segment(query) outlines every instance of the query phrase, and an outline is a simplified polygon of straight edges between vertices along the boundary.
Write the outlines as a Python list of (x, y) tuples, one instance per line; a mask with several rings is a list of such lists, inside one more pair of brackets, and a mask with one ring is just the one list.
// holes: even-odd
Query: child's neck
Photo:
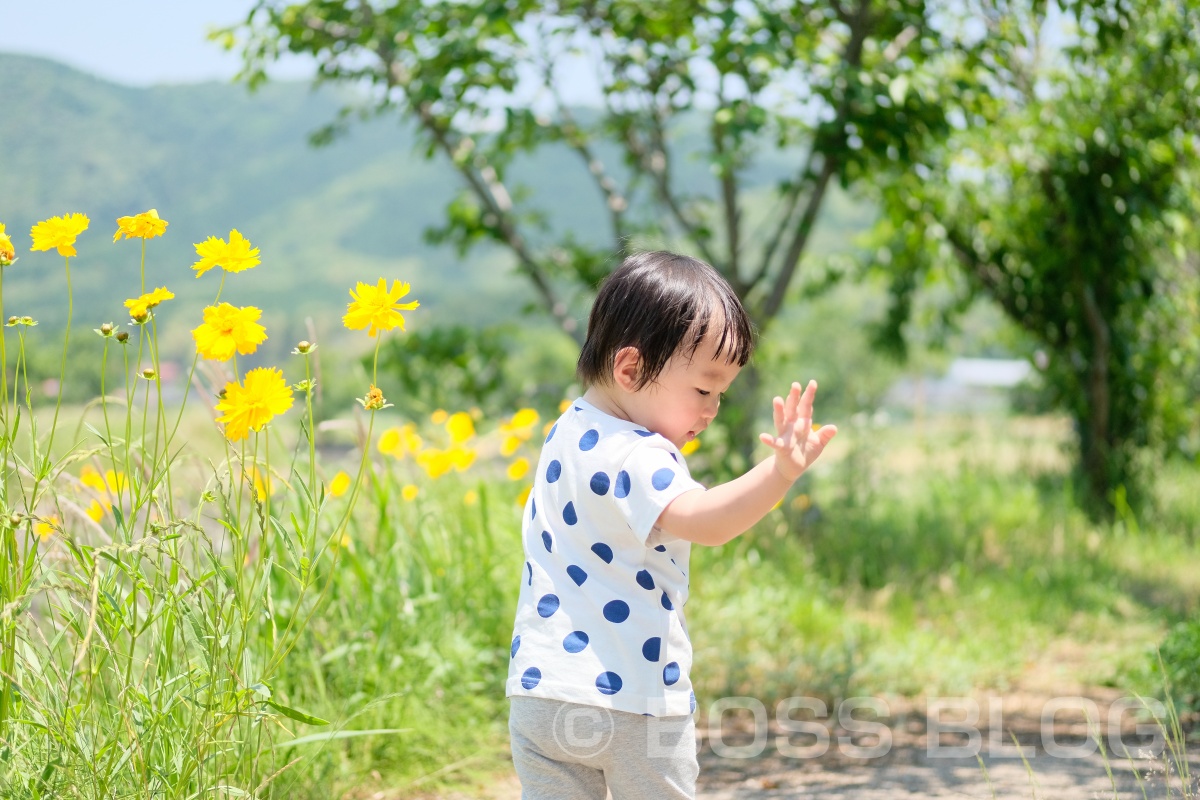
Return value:
[(598, 385), (591, 385), (584, 394), (583, 399), (601, 411), (611, 416), (627, 421), (631, 421), (629, 414), (623, 407), (610, 387)]

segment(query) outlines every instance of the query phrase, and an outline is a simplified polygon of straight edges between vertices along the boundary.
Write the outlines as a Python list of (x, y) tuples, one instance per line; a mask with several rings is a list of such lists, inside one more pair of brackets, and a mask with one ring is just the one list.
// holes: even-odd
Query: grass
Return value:
[[(1153, 677), (1140, 668), (1171, 623), (1197, 610), (1200, 582), (1189, 567), (1200, 553), (1194, 534), (1169, 525), (1183, 519), (1198, 479), (1194, 469), (1168, 468), (1158, 482), (1166, 501), (1137, 526), (1126, 520), (1098, 528), (1074, 508), (1058, 448), (1064, 429), (1055, 420), (958, 420), (845, 429), (839, 457), (815, 472), (784, 506), (753, 531), (722, 548), (693, 550), (693, 594), (689, 609), (700, 704), (727, 695), (752, 695), (768, 702), (796, 693), (835, 699), (857, 693), (911, 696), (1009, 688), (1020, 682), (1047, 649), (1069, 647), (1087, 667), (1066, 679), (1151, 693)], [(397, 798), (478, 780), (476, 773), (504, 769), (506, 703), (502, 692), (521, 557), (515, 484), (498, 477), (450, 477), (424, 484), (415, 502), (403, 501), (399, 487), (416, 477), (405, 464), (386, 462), (375, 480), (322, 612), (277, 683), (296, 704), (349, 729), (401, 730), (294, 748), (309, 759), (285, 787), (295, 797), (357, 796), (378, 790)], [(479, 496), (474, 505), (463, 504), (468, 491)]]
[[(718, 549), (694, 548), (689, 622), (696, 651), (695, 681), (702, 706), (723, 695), (753, 695), (767, 703), (795, 693), (837, 699), (854, 694), (944, 694), (1013, 687), (1046, 650), (1069, 645), (1089, 664), (1075, 679), (1149, 693), (1155, 688), (1146, 657), (1168, 628), (1200, 607), (1195, 506), (1200, 478), (1194, 468), (1172, 465), (1158, 475), (1158, 504), (1139, 519), (1127, 513), (1110, 525), (1096, 526), (1074, 508), (1062, 448), (1067, 432), (1059, 421), (979, 418), (845, 425), (830, 458), (754, 531)], [(300, 593), (283, 569), (253, 572), (266, 605), (238, 623), (235, 604), (211, 597), (206, 632), (189, 634), (187, 664), (194, 671), (204, 642), (243, 625), (257, 659), (270, 653), (271, 630), (315, 611), (271, 676), (271, 697), (301, 717), (249, 715), (229, 733), (249, 737), (233, 773), (262, 779), (283, 769), (259, 794), (262, 798), (413, 797), (450, 786), (480, 786), (506, 768), (504, 677), (522, 557), (517, 499), (522, 484), (503, 477), (501, 463), (485, 458), (468, 472), (430, 480), (415, 465), (371, 452), (375, 464), (344, 539), (314, 566), (310, 586), (322, 587), (319, 599)], [(104, 698), (130, 732), (142, 716), (165, 725), (194, 723), (180, 708), (163, 707), (171, 692), (147, 695), (145, 708), (111, 691)], [(68, 560), (51, 564), (78, 627), (88, 570)], [(169, 560), (143, 566), (142, 599), (185, 614), (161, 594), (169, 583), (154, 571)], [(22, 687), (49, 712), (69, 719), (70, 709), (54, 702), (56, 683), (48, 679)], [(122, 597), (114, 594), (106, 635), (120, 638)], [(208, 422), (187, 417), (183, 429), (199, 441)], [(328, 726), (305, 724), (304, 714), (330, 721)], [(75, 653), (70, 647), (60, 659), (60, 672)], [(405, 499), (408, 485), (419, 486), (416, 498)], [(116, 748), (109, 773), (120, 773)], [(131, 732), (110, 741), (138, 741)], [(63, 641), (79, 643), (78, 628)]]

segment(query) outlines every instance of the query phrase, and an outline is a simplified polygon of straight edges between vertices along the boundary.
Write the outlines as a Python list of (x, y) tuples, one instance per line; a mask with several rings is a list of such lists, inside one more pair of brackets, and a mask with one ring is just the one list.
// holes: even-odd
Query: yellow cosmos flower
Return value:
[(510, 480), (516, 481), (523, 479), (530, 469), (530, 463), (527, 458), (522, 457), (513, 461), (507, 468), (507, 474)]
[(238, 308), (226, 302), (218, 305), (206, 307), (203, 312), (204, 323), (192, 331), (199, 354), (206, 359), (217, 361), (226, 361), (232, 358), (235, 352), (245, 355), (255, 352), (257, 346), (267, 339), (265, 328), (257, 322), (261, 315), (261, 310), (252, 306)]
[(97, 500), (93, 499), (86, 510), (87, 516), (97, 523), (103, 518), (106, 510), (104, 506)]
[(683, 456), (688, 456), (697, 451), (700, 446), (700, 440), (695, 437), (684, 444), (680, 451)]
[(518, 496), (516, 501), (518, 506), (525, 507), (532, 490), (532, 486), (527, 486)]
[(219, 266), (229, 273), (240, 272), (254, 267), (261, 263), (258, 248), (253, 248), (250, 242), (237, 229), (230, 230), (228, 242), (212, 235), (203, 243), (193, 244), (200, 259), (193, 264), (197, 278), (215, 266)]
[(329, 485), (328, 491), (331, 496), (336, 498), (344, 495), (351, 485), (351, 477), (344, 471), (339, 471), (334, 476)]
[(383, 432), (377, 444), (378, 451), (384, 455), (389, 455), (402, 460), (406, 455), (419, 453), (423, 446), (423, 441), (416, 431), (415, 426), (411, 423), (407, 423), (402, 426), (389, 428)]
[(77, 236), (88, 228), (90, 220), (86, 215), (79, 213), (53, 217), (35, 224), (31, 229), (32, 251), (46, 251), (55, 248), (60, 255), (69, 257), (77, 255), (74, 245)]
[(56, 515), (52, 515), (37, 522), (34, 527), (34, 531), (39, 537), (43, 541), (51, 537), (60, 527), (60, 518)]
[(405, 330), (405, 320), (399, 311), (416, 309), (419, 305), (418, 300), (399, 304), (399, 300), (410, 292), (410, 284), (394, 280), (389, 291), (384, 278), (380, 278), (376, 287), (358, 281), (355, 290), (349, 291), (353, 301), (348, 304), (343, 320), (345, 327), (351, 330), (360, 330), (368, 327), (368, 336), (375, 337), (379, 331), (391, 330), (397, 327)]
[(447, 451), (434, 448), (427, 448), (414, 455), (418, 464), (432, 479), (436, 480), (451, 471), (454, 467), (453, 460)]
[(446, 422), (449, 416), (448, 412), (442, 409), (437, 409), (431, 414), (430, 419), (431, 423), (435, 425), (441, 425)]
[(522, 439), (518, 436), (510, 434), (506, 436), (501, 445), (500, 452), (503, 457), (509, 457), (515, 453), (520, 447), (522, 443)]
[(113, 236), (113, 243), (117, 242), (121, 237), (147, 239), (161, 236), (164, 232), (169, 223), (159, 217), (156, 208), (136, 215), (117, 218), (118, 229)]
[(560, 402), (559, 409), (559, 413), (565, 413), (568, 407), (570, 407), (572, 401), (568, 399), (565, 399)]
[(143, 294), (136, 298), (126, 300), (124, 304), (129, 311), (132, 319), (141, 320), (146, 318), (149, 311), (164, 301), (172, 299), (176, 296), (164, 287), (159, 287), (148, 293)]
[(263, 502), (267, 496), (275, 494), (275, 484), (268, 474), (264, 474), (256, 467), (253, 468), (251, 475), (255, 496), (259, 502)]
[(447, 419), (445, 427), (450, 436), (452, 444), (461, 444), (472, 438), (475, 434), (475, 428), (471, 417), (466, 412), (457, 412)]
[(0, 266), (6, 266), (14, 261), (16, 257), (15, 252), (10, 236), (5, 233), (5, 225), (0, 222)]
[(383, 431), (377, 443), (377, 448), (380, 453), (384, 455), (394, 455), (400, 447), (401, 441), (400, 429), (396, 426)]
[(231, 382), (226, 384), (224, 397), (214, 408), (223, 413), (216, 421), (224, 424), (226, 438), (232, 442), (246, 438), (250, 431), (259, 431), (276, 416), (288, 410), (293, 405), (293, 389), (284, 379), (282, 372), (277, 368), (264, 367), (248, 371), (243, 383)]
[(401, 495), (405, 502), (411, 502), (418, 496), (419, 492), (418, 487), (412, 484), (408, 484), (402, 487)]

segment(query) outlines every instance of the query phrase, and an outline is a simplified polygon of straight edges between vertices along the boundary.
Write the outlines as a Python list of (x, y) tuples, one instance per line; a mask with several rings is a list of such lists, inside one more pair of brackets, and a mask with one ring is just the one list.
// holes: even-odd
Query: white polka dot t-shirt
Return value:
[(664, 438), (630, 422), (615, 418), (578, 398), (557, 421), (546, 438), (523, 520), (524, 563), (506, 689), (506, 694), (548, 698), (655, 716), (691, 714), (695, 703), (690, 680), (692, 652), (681, 610), (688, 596), (689, 543), (654, 529), (662, 510), (682, 492), (704, 488), (692, 478), (677, 448)]

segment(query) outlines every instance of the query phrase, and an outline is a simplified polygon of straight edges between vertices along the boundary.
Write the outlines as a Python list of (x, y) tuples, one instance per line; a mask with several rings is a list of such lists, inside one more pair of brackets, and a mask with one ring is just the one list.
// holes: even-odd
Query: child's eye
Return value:
[(711, 393), (710, 391), (709, 391), (697, 389), (698, 393), (702, 396), (708, 397)]

